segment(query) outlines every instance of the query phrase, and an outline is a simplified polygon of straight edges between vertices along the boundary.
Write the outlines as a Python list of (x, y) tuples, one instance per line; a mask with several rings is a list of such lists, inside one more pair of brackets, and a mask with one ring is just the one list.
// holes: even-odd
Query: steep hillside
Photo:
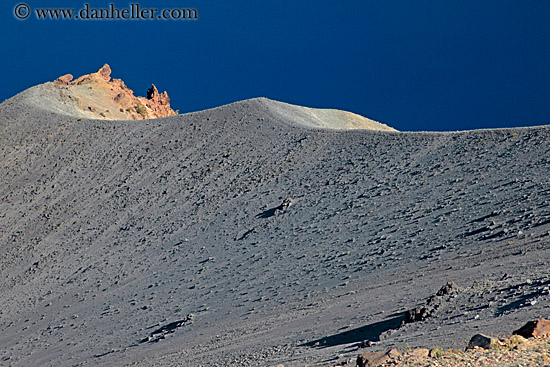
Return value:
[[(315, 128), (313, 116), (296, 113), (295, 107), (264, 99), (253, 99), (201, 112), (150, 120), (95, 120), (55, 113), (29, 102), (25, 93), (0, 104), (0, 344), (0, 364), (11, 366), (137, 365), (142, 366), (328, 366), (357, 355), (358, 345), (369, 339), (373, 350), (396, 346), (464, 347), (473, 330), (486, 333), (508, 333), (532, 318), (548, 316), (550, 279), (548, 269), (550, 234), (550, 127), (438, 133), (407, 133), (360, 130), (347, 131)], [(424, 303), (448, 281), (454, 281), (461, 291), (445, 299), (427, 320), (403, 324), (407, 311)]]

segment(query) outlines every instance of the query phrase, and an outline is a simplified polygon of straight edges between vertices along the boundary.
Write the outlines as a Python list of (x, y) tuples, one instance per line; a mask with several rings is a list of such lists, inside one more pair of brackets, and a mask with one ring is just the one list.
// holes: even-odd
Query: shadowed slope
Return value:
[[(1, 363), (13, 366), (133, 365), (166, 366), (329, 365), (325, 361), (342, 353), (356, 353), (343, 343), (359, 341), (361, 332), (379, 338), (379, 348), (395, 345), (420, 345), (463, 346), (475, 326), (484, 333), (508, 332), (522, 325), (526, 319), (544, 316), (550, 301), (542, 290), (547, 283), (550, 204), (548, 127), (444, 133), (404, 133), (373, 131), (341, 131), (304, 127), (273, 112), (269, 101), (256, 99), (195, 113), (161, 119), (136, 121), (80, 120), (29, 106), (21, 94), (0, 105), (0, 323)], [(379, 335), (396, 315), (420, 304), (449, 279), (465, 289), (428, 321), (405, 325), (394, 333)], [(261, 216), (290, 196), (295, 204), (278, 215)], [(331, 341), (327, 348), (303, 347), (316, 339)]]

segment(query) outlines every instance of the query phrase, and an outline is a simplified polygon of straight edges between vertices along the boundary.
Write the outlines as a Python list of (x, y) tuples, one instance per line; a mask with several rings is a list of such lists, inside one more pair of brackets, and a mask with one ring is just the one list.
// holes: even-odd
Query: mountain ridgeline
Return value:
[[(259, 97), (200, 112), (150, 119), (94, 119), (74, 113), (74, 106), (63, 107), (39, 85), (0, 104), (0, 342), (0, 364), (10, 366), (78, 365), (143, 366), (331, 366), (340, 358), (355, 358), (358, 344), (370, 341), (374, 350), (395, 346), (463, 347), (474, 329), (487, 334), (513, 331), (529, 319), (545, 316), (550, 305), (548, 265), (550, 234), (550, 131), (549, 126), (442, 133), (405, 133), (343, 111), (307, 109)], [(460, 290), (438, 298), (427, 318), (407, 311), (423, 304), (450, 280)]]

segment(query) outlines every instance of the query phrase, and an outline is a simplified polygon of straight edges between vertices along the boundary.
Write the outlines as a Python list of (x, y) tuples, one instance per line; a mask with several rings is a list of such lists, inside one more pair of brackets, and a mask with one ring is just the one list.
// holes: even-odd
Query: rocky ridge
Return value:
[(99, 119), (122, 120), (134, 120), (158, 118), (172, 116), (177, 114), (171, 107), (167, 92), (160, 93), (154, 84), (148, 89), (146, 97), (136, 97), (131, 89), (127, 87), (122, 79), (111, 79), (111, 67), (107, 64), (94, 73), (84, 75), (76, 79), (70, 73), (60, 77), (53, 83), (65, 103), (72, 104), (80, 112), (84, 113), (86, 117)]
[[(146, 97), (135, 96), (133, 91), (120, 79), (111, 79), (111, 67), (107, 63), (96, 72), (75, 78), (70, 74), (62, 75), (53, 82), (49, 82), (32, 87), (20, 93), (23, 100), (33, 108), (84, 119), (115, 120), (141, 120), (167, 117), (177, 115), (179, 111), (174, 111), (170, 105), (170, 99), (166, 92), (160, 93), (154, 83), (147, 91)], [(294, 125), (319, 129), (340, 130), (369, 130), (398, 132), (397, 130), (387, 125), (348, 111), (328, 108), (312, 108), (276, 101), (263, 97), (250, 99), (265, 104), (268, 115), (273, 115)]]

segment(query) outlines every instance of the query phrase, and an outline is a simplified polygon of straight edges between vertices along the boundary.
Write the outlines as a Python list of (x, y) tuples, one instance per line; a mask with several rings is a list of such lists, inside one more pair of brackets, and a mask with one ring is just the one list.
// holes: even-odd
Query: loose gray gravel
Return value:
[[(292, 108), (264, 98), (248, 100), (210, 110), (161, 119), (140, 121), (98, 121), (53, 113), (19, 95), (0, 104), (0, 366), (328, 366), (355, 358), (359, 351), (384, 349), (392, 346), (464, 348), (472, 334), (507, 334), (532, 318), (550, 317), (550, 126), (447, 133), (412, 133), (376, 131), (314, 129), (292, 119)], [(401, 325), (405, 312), (425, 302), (450, 280), (458, 284), (461, 292), (446, 298), (434, 315), (424, 321)], [(275, 211), (289, 197), (294, 204)], [(367, 339), (373, 346), (357, 349)]]

